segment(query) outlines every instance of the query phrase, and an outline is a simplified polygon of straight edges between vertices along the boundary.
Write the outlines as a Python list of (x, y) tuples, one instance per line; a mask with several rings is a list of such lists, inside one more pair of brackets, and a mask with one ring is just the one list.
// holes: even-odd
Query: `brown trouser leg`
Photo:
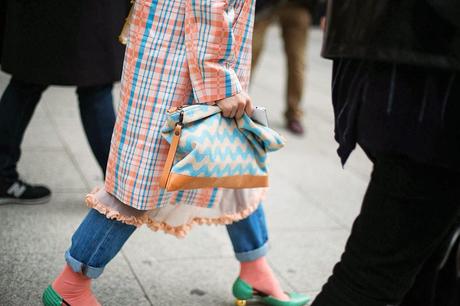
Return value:
[(268, 28), (272, 22), (273, 21), (273, 17), (272, 16), (268, 17), (267, 17), (260, 20), (256, 20), (254, 24), (253, 36), (252, 55), (252, 65), (251, 70), (254, 71), (259, 59), (264, 43), (265, 34)]
[(304, 82), (306, 61), (305, 56), (309, 29), (311, 22), (311, 18), (310, 14), (307, 10), (300, 6), (289, 3), (278, 10), (278, 14), (282, 30), (287, 63), (288, 76), (287, 81), (287, 110), (285, 115), (288, 120), (296, 119), (300, 120), (303, 114), (300, 104), (302, 98)]

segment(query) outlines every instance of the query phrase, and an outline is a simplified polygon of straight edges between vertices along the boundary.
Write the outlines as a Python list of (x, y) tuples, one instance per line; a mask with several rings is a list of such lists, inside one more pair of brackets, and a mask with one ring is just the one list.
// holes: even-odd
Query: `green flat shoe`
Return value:
[(233, 286), (233, 294), (236, 299), (235, 306), (245, 306), (248, 300), (252, 300), (259, 299), (259, 301), (266, 305), (273, 306), (304, 306), (309, 302), (310, 298), (305, 295), (297, 293), (286, 293), (290, 297), (290, 301), (282, 301), (257, 291), (253, 289), (251, 285), (250, 285), (238, 277)]
[(42, 301), (45, 306), (58, 306), (65, 305), (70, 306), (70, 304), (63, 299), (52, 287), (50, 284), (45, 290), (42, 296)]

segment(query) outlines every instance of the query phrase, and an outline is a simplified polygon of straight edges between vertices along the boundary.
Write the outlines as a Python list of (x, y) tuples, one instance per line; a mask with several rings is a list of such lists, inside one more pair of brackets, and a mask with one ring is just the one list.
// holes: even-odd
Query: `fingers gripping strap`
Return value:
[(175, 157), (179, 142), (182, 129), (182, 125), (178, 123), (175, 127), (174, 134), (171, 142), (171, 146), (169, 150), (165, 165), (160, 180), (160, 187), (164, 189), (166, 189), (166, 188)]

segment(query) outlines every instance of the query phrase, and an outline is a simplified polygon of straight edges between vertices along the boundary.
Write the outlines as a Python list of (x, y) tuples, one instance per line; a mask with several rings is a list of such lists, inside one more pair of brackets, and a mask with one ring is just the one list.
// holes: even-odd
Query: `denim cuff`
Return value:
[(245, 252), (235, 253), (236, 259), (241, 262), (246, 262), (253, 261), (265, 256), (268, 252), (269, 246), (268, 247), (268, 242), (267, 242), (257, 249)]
[(92, 267), (85, 264), (79, 261), (71, 256), (69, 251), (66, 251), (65, 255), (65, 259), (67, 263), (72, 269), (73, 271), (77, 273), (81, 273), (89, 278), (94, 279), (98, 277), (103, 273), (104, 267)]

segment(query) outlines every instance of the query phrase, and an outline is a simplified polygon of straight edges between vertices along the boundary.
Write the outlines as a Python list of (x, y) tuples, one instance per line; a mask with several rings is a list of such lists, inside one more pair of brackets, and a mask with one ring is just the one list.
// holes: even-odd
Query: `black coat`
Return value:
[(378, 60), (391, 62), (460, 70), (460, 0), (454, 0), (333, 0), (329, 0), (326, 30), (322, 55), (329, 58), (344, 58)]
[(129, 10), (129, 0), (0, 0), (6, 2), (6, 22), (4, 30), (3, 49), (1, 55), (1, 69), (18, 79), (30, 82), (44, 84), (85, 86), (109, 83), (119, 80), (121, 75), (124, 47), (116, 40)]

